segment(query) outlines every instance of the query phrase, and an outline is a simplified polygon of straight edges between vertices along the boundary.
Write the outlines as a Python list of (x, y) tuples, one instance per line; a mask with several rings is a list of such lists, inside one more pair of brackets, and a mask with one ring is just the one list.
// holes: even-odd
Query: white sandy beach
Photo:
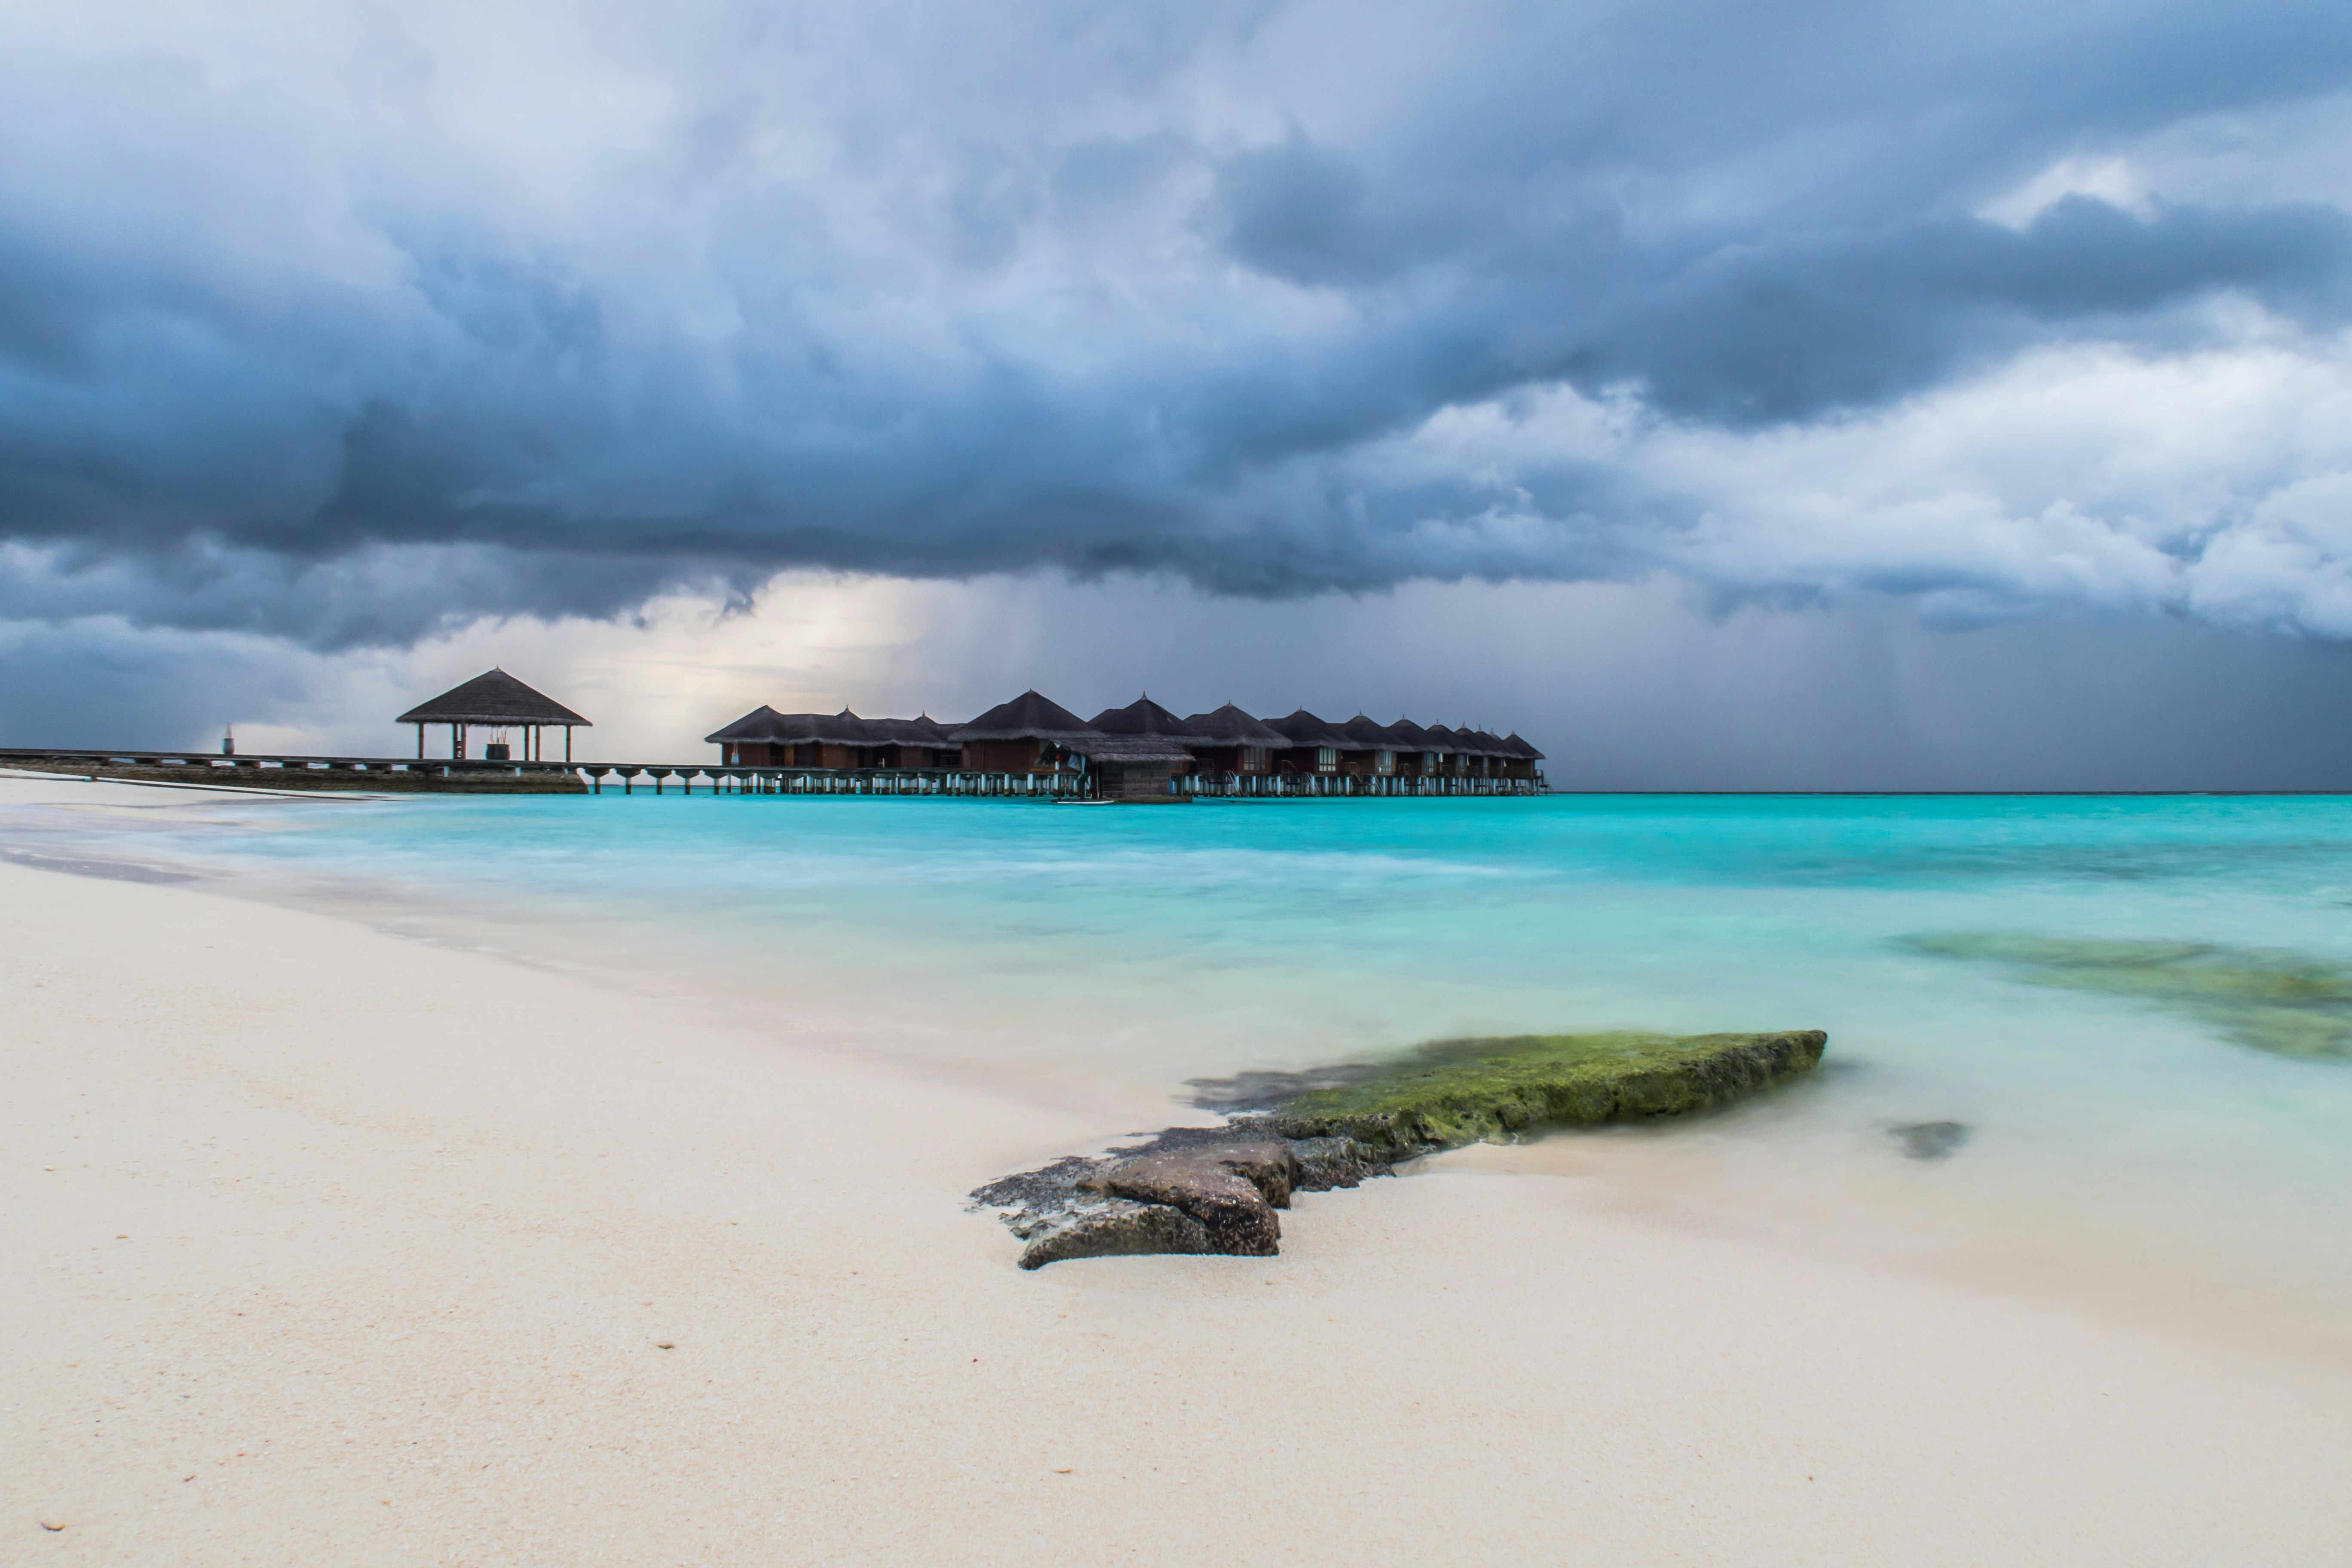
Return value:
[[(962, 1201), (972, 1185), (1118, 1133), (1095, 1118), (826, 1051), (824, 1041), (722, 1025), (623, 990), (208, 891), (0, 865), (1, 1210), (10, 1266), (0, 1279), (0, 1559), (10, 1563), (2338, 1563), (2352, 1535), (2352, 1373), (2333, 1357), (2159, 1329), (1625, 1208), (1586, 1180), (1478, 1162), (1298, 1200), (1278, 1259), (1107, 1258), (1018, 1272), (1013, 1238)], [(11, 800), (94, 786), (0, 783)]]

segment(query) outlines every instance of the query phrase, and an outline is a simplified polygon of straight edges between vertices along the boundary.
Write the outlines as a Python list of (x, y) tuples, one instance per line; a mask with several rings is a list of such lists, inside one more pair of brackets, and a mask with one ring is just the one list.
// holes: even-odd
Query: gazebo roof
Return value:
[(410, 710), (395, 721), (403, 723), (452, 723), (478, 725), (593, 727), (591, 721), (502, 670), (494, 668)]
[(1513, 748), (1517, 754), (1530, 760), (1544, 760), (1546, 755), (1515, 731), (1504, 738), (1505, 743)]

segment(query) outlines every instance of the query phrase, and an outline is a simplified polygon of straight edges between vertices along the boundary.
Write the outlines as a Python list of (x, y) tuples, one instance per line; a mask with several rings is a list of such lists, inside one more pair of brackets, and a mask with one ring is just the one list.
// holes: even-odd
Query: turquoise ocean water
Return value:
[[(1725, 1178), (1865, 1205), (1873, 1224), (2032, 1229), (2147, 1257), (2179, 1255), (2223, 1276), (2251, 1269), (2352, 1304), (2352, 1058), (2295, 1054), (2352, 1017), (2352, 798), (1557, 797), (1527, 801), (1287, 803), (1084, 810), (1024, 803), (742, 798), (669, 794), (287, 806), (225, 803), (152, 826), (142, 848), (283, 896), (339, 901), (394, 928), (724, 999), (788, 1029), (994, 1081), (1011, 1092), (1179, 1106), (1188, 1078), (1342, 1061), (1439, 1037), (1625, 1026), (1682, 1032), (1821, 1026), (1832, 1038), (1821, 1080), (1701, 1130)], [(1960, 1121), (1967, 1141), (1943, 1161), (1909, 1160), (1892, 1126)], [(8, 828), (16, 842), (70, 837), (71, 824), (20, 816)]]

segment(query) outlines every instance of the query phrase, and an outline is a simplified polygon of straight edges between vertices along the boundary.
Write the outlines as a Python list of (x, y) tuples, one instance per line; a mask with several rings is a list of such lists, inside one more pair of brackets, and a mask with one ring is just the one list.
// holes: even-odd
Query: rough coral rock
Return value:
[(1157, 1150), (1090, 1176), (1081, 1184), (1139, 1203), (1168, 1205), (1190, 1216), (1204, 1228), (1214, 1251), (1229, 1255), (1272, 1256), (1278, 1252), (1279, 1223), (1274, 1210), (1287, 1207), (1299, 1174), (1299, 1162), (1287, 1145), (1276, 1141)]
[(1070, 1258), (1127, 1255), (1209, 1254), (1222, 1251), (1201, 1223), (1181, 1210), (1168, 1206), (1112, 1197), (1089, 1202), (1075, 1198), (1067, 1207), (1041, 1218), (1027, 1230), (1019, 1266), (1026, 1270)]
[(1681, 1114), (1726, 1104), (1812, 1068), (1822, 1054), (1826, 1035), (1816, 1030), (1679, 1037), (1628, 1032), (1438, 1042), (1382, 1063), (1349, 1065), (1305, 1074), (1260, 1073), (1200, 1084), (1202, 1103), (1232, 1112), (1224, 1126), (1170, 1129), (1143, 1143), (1095, 1158), (1073, 1157), (988, 1184), (971, 1194), (976, 1206), (995, 1207), (1026, 1246), (1019, 1262), (1025, 1269), (1068, 1258), (1143, 1253), (1275, 1256), (1281, 1230), (1275, 1210), (1290, 1207), (1293, 1194), (1353, 1186), (1408, 1158), (1482, 1140), (1514, 1137), (1545, 1128)]

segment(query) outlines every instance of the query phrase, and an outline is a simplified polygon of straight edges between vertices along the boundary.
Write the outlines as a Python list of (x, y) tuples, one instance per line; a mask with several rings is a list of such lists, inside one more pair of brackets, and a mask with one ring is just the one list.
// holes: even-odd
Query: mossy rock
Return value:
[(1735, 1101), (1816, 1065), (1827, 1041), (1821, 1030), (1682, 1037), (1627, 1032), (1466, 1039), (1424, 1045), (1347, 1083), (1310, 1089), (1273, 1108), (1264, 1125), (1286, 1139), (1349, 1137), (1396, 1159), (1487, 1140), (1513, 1138), (1541, 1128), (1651, 1119), (1698, 1111)]

